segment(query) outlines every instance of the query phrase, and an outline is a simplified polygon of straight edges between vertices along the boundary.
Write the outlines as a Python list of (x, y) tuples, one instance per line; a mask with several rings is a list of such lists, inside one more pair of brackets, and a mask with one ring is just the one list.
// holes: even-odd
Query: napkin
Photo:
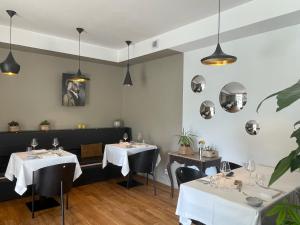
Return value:
[(260, 198), (266, 201), (269, 201), (275, 198), (281, 194), (279, 191), (270, 189), (266, 189), (259, 187), (256, 186), (254, 190), (254, 188), (250, 190), (246, 190), (247, 195)]

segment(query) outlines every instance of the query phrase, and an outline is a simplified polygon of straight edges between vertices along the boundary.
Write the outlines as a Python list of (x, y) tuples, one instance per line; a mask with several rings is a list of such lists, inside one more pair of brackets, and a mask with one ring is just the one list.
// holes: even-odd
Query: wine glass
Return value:
[(220, 170), (222, 172), (223, 176), (226, 176), (229, 172), (230, 174), (231, 170), (229, 162), (225, 161), (223, 161), (222, 163), (221, 161)]
[(141, 143), (143, 139), (142, 134), (140, 131), (137, 136), (137, 140), (140, 144)]
[(33, 138), (31, 142), (31, 145), (33, 149), (34, 151), (35, 149), (38, 145), (37, 139), (35, 138)]
[(128, 136), (128, 134), (126, 133), (124, 133), (123, 138), (125, 141), (126, 142), (127, 142)]
[(57, 149), (57, 147), (59, 144), (58, 138), (54, 138), (53, 141), (53, 143), (52, 144), (55, 150)]
[(251, 184), (251, 181), (252, 173), (255, 171), (256, 167), (254, 160), (248, 160), (248, 162), (244, 163), (244, 168), (248, 171), (249, 175), (249, 184)]

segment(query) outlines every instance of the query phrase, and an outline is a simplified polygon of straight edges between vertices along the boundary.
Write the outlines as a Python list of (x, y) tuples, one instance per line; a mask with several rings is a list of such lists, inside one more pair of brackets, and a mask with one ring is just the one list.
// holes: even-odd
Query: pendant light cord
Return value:
[(128, 56), (127, 67), (129, 71), (129, 45), (131, 44), (128, 44)]
[(79, 71), (80, 69), (81, 63), (80, 63), (81, 49), (80, 51), (81, 47), (81, 44), (80, 46), (81, 40), (81, 33), (79, 33), (79, 52), (78, 59)]
[(10, 44), (9, 47), (11, 52), (11, 42), (12, 38), (11, 40), (12, 32), (12, 18), (10, 15)]
[(221, 4), (220, 0), (219, 0), (219, 4), (218, 15), (218, 43), (219, 45), (220, 37), (220, 12)]

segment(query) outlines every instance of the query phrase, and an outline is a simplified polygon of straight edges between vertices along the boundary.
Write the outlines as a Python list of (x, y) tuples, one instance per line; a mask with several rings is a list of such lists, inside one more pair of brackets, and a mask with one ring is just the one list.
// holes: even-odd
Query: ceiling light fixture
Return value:
[(20, 70), (20, 66), (15, 60), (12, 54), (11, 38), (12, 30), (12, 18), (15, 14), (16, 16), (16, 12), (12, 10), (6, 10), (6, 11), (10, 17), (10, 38), (9, 49), (9, 53), (7, 57), (0, 65), (0, 69), (2, 74), (10, 76), (13, 76), (18, 74)]
[(82, 28), (76, 28), (77, 32), (78, 30), (79, 36), (79, 46), (78, 63), (78, 68), (79, 66), (77, 73), (72, 76), (71, 76), (69, 80), (80, 83), (82, 83), (90, 80), (91, 79), (81, 73), (81, 54), (80, 56), (81, 50), (81, 33), (85, 30)]
[(202, 63), (206, 65), (223, 66), (221, 65), (231, 64), (237, 61), (237, 57), (230, 55), (227, 54), (222, 51), (220, 44), (220, 11), (221, 5), (220, 0), (219, 1), (218, 20), (218, 43), (215, 52), (211, 55), (202, 59), (201, 60)]
[(127, 70), (123, 84), (125, 86), (133, 86), (133, 85), (130, 74), (130, 70), (129, 57), (129, 47), (132, 42), (130, 41), (126, 41), (126, 43), (128, 46), (128, 57), (127, 66)]

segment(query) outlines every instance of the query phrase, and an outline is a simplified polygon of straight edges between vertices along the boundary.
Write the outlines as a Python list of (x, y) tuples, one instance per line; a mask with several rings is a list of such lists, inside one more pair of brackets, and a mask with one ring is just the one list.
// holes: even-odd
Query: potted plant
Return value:
[[(273, 173), (269, 182), (269, 186), (275, 182), (289, 170), (293, 172), (300, 169), (300, 126), (292, 133), (291, 138), (296, 138), (297, 147), (295, 150), (291, 151), (289, 155), (279, 161), (275, 168)], [(277, 216), (276, 224), (279, 225), (283, 224), (288, 225), (300, 224), (300, 206), (289, 203), (287, 200), (275, 205), (267, 214), (269, 216)], [(257, 110), (258, 111), (264, 101), (276, 95), (277, 101), (277, 112), (289, 106), (295, 102), (300, 99), (300, 79), (298, 82), (290, 87), (283, 90), (275, 93), (267, 97), (258, 105)], [(297, 125), (300, 125), (300, 120), (294, 124), (295, 129)]]
[(46, 131), (50, 130), (50, 122), (46, 120), (45, 120), (41, 122), (40, 125), (40, 130), (42, 131)]
[(178, 152), (179, 154), (188, 155), (193, 155), (194, 153), (192, 147), (194, 143), (193, 137), (196, 137), (196, 135), (191, 134), (189, 131), (187, 132), (184, 131), (184, 128), (182, 132), (180, 135), (176, 135), (179, 137), (178, 144), (180, 144), (180, 147)]
[(14, 121), (12, 121), (8, 123), (8, 128), (9, 132), (16, 132), (20, 131), (20, 127), (18, 122)]

